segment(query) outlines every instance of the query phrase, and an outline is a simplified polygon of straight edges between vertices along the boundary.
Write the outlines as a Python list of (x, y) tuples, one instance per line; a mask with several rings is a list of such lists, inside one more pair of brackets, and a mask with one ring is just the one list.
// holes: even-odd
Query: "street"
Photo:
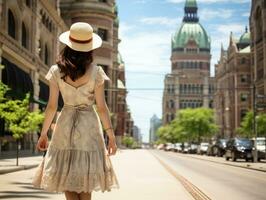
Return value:
[(170, 167), (177, 173), (185, 178), (196, 186), (211, 199), (218, 200), (230, 199), (235, 200), (265, 200), (266, 194), (265, 188), (266, 182), (266, 173), (247, 169), (220, 164), (192, 158), (184, 154), (177, 153), (173, 152), (167, 152), (160, 150), (151, 150), (152, 153), (164, 162)]

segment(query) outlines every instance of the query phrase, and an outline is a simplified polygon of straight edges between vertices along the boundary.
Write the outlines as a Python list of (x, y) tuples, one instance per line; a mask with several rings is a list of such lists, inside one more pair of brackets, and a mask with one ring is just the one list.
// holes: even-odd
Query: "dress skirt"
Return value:
[(110, 159), (107, 153), (106, 145), (105, 144), (100, 119), (93, 105), (82, 105), (80, 106), (64, 105), (56, 121), (51, 140), (48, 146), (47, 151), (42, 161), (37, 168), (32, 183), (35, 187), (44, 189), (45, 191), (52, 192), (62, 192), (66, 191), (79, 192), (77, 193), (83, 192), (102, 191), (102, 192), (109, 191), (113, 188), (119, 188), (119, 184)]

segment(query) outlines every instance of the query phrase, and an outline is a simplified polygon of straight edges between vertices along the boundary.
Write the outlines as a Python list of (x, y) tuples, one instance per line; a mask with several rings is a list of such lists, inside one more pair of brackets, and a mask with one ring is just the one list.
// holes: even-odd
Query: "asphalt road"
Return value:
[(266, 173), (264, 172), (257, 171), (246, 169), (225, 165), (192, 158), (180, 153), (170, 152), (166, 152), (162, 150), (150, 150), (150, 152), (160, 159), (167, 165), (176, 173), (187, 179), (190, 182), (201, 190), (205, 194), (211, 199), (216, 200), (228, 200), (226, 199), (235, 200), (266, 200)]

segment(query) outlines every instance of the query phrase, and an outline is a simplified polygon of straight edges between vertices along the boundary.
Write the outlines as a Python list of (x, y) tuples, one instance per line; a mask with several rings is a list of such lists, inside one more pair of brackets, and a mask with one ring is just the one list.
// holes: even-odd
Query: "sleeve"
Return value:
[(111, 81), (109, 77), (108, 77), (104, 71), (101, 66), (98, 66), (97, 70), (96, 79), (96, 84), (95, 82), (96, 87), (98, 87), (103, 84), (105, 80)]
[(54, 65), (52, 66), (51, 66), (49, 70), (45, 76), (46, 79), (53, 84), (58, 88), (57, 75), (56, 77), (55, 69), (55, 65)]

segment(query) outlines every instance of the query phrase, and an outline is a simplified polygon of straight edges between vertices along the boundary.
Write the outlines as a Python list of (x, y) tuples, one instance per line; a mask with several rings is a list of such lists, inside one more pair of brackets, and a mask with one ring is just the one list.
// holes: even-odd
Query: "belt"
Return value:
[(72, 105), (64, 104), (63, 108), (67, 108), (74, 109), (74, 111), (71, 119), (71, 129), (69, 142), (69, 146), (71, 147), (75, 144), (73, 144), (73, 140), (74, 132), (77, 137), (79, 134), (76, 130), (76, 128), (78, 124), (80, 116), (80, 113), (83, 111), (92, 111), (93, 109), (93, 105), (82, 104), (78, 105)]

